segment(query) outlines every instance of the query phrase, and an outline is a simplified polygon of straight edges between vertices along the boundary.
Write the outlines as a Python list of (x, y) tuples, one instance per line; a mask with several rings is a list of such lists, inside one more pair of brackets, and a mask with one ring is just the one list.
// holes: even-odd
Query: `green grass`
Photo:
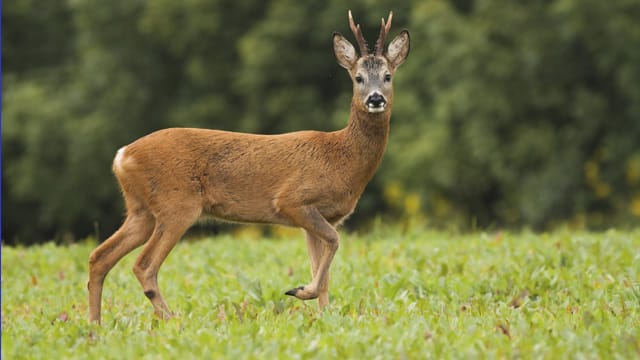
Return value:
[(386, 229), (362, 236), (344, 234), (332, 268), (331, 305), (320, 315), (314, 302), (304, 302), (282, 295), (285, 290), (308, 282), (309, 274), (305, 243), (302, 237), (262, 240), (227, 236), (178, 244), (160, 271), (160, 286), (169, 305), (179, 316), (168, 322), (158, 321), (131, 270), (137, 251), (127, 257), (113, 269), (105, 283), (102, 326), (87, 324), (87, 257), (95, 244), (89, 242), (70, 246), (47, 245), (27, 248), (2, 247), (2, 359), (37, 358), (137, 359), (180, 358), (279, 358), (379, 359), (428, 358), (640, 358), (640, 231), (593, 233), (556, 232), (548, 234), (481, 233), (462, 235), (414, 230), (407, 233)]

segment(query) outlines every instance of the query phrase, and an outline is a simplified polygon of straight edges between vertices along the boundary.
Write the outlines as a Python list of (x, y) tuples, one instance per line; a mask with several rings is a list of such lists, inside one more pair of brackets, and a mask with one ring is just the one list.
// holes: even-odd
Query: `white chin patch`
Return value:
[(369, 105), (367, 108), (368, 112), (372, 113), (376, 113), (383, 112), (385, 108), (385, 105), (380, 106), (376, 107)]

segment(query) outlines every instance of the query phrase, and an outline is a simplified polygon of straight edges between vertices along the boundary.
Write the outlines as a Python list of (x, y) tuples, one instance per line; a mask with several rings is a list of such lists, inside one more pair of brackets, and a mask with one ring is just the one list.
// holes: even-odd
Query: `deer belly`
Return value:
[(223, 201), (216, 200), (208, 202), (204, 207), (203, 214), (208, 217), (212, 217), (219, 220), (243, 223), (272, 223), (288, 225), (283, 217), (282, 219), (273, 208), (270, 202), (264, 199), (255, 198), (253, 199), (244, 199), (240, 200), (234, 199), (226, 199)]

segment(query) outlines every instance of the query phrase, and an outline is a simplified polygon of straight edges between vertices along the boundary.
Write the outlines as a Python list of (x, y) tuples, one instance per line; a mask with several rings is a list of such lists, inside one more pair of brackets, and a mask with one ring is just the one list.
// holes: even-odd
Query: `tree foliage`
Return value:
[[(405, 27), (411, 30), (412, 48), (408, 62), (398, 71), (391, 140), (385, 161), (362, 199), (351, 225), (361, 223), (377, 212), (397, 216), (418, 215), (436, 224), (546, 227), (566, 220), (591, 227), (638, 223), (640, 216), (640, 100), (640, 1), (556, 0), (543, 1), (417, 0), (397, 5), (390, 1), (359, 0), (350, 5), (369, 40), (376, 37), (381, 16), (394, 9), (394, 33)], [(14, 0), (3, 5), (3, 240), (10, 242), (38, 242), (67, 235), (109, 234), (121, 222), (122, 202), (109, 167), (116, 149), (153, 130), (174, 126), (202, 127), (251, 132), (274, 133), (305, 129), (334, 130), (345, 125), (352, 88), (343, 69), (336, 65), (331, 48), (331, 32), (337, 30), (348, 36), (345, 4), (336, 0), (307, 4), (290, 0), (89, 1), (52, 1)]]

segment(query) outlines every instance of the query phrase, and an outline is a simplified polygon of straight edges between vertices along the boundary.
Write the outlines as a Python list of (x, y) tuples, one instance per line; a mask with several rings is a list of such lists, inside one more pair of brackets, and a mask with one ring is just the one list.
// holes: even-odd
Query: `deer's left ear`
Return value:
[(335, 32), (333, 35), (333, 45), (335, 54), (339, 64), (347, 70), (351, 70), (356, 63), (358, 59), (355, 49), (351, 43), (347, 40), (339, 33)]
[(405, 29), (389, 43), (386, 54), (385, 55), (389, 62), (390, 62), (394, 69), (401, 65), (405, 61), (408, 56), (410, 49), (410, 38), (408, 30)]

